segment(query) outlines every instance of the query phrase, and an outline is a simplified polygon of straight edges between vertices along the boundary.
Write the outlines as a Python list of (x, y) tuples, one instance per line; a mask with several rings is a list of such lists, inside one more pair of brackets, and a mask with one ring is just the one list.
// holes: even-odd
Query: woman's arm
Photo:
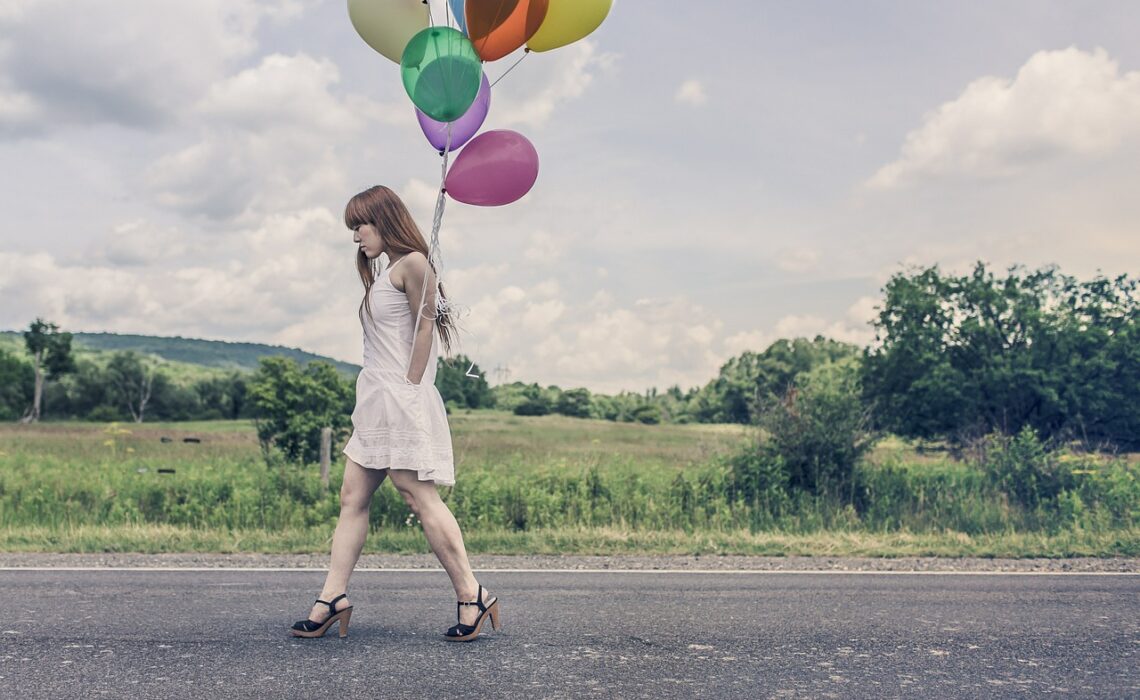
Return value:
[(437, 283), (435, 274), (431, 269), (425, 256), (417, 252), (410, 252), (400, 270), (406, 297), (414, 320), (419, 313), (418, 329), (414, 331), (410, 365), (407, 371), (407, 379), (414, 384), (419, 384), (425, 374), (430, 357), (435, 328)]

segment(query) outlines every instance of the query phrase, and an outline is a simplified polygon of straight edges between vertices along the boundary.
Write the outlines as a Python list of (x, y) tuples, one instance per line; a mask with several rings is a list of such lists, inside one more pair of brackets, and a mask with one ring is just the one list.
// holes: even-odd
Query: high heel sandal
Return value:
[(339, 611), (335, 609), (335, 604), (340, 600), (346, 598), (347, 594), (343, 593), (329, 602), (317, 598), (316, 603), (327, 605), (329, 609), (329, 616), (325, 621), (320, 623), (307, 619), (296, 622), (291, 629), (293, 637), (314, 638), (322, 637), (333, 623), (339, 621), (339, 637), (346, 637), (353, 606), (351, 605)]
[(460, 622), (446, 631), (445, 637), (448, 641), (461, 642), (472, 641), (478, 637), (485, 621), (489, 616), (493, 630), (499, 630), (501, 626), (501, 615), (497, 597), (492, 597), (486, 605), (483, 601), (483, 589), (480, 584), (476, 601), (457, 601), (457, 619), (462, 606), (470, 606), (474, 605), (479, 607), (480, 613), (473, 625), (465, 625)]

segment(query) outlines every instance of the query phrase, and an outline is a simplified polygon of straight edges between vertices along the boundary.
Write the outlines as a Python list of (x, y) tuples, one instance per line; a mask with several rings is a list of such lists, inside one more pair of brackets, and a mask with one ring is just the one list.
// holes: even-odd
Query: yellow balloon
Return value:
[(396, 63), (400, 63), (404, 49), (412, 37), (429, 25), (429, 15), (428, 6), (421, 0), (348, 0), (349, 17), (358, 34), (375, 50)]
[(537, 32), (527, 43), (528, 50), (539, 52), (551, 50), (580, 40), (595, 30), (604, 20), (610, 11), (613, 0), (549, 0), (547, 13)]

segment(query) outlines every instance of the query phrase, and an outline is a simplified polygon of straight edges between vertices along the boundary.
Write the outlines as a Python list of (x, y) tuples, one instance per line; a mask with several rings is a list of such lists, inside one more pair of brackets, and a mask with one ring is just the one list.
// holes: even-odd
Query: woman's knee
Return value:
[(370, 497), (371, 495), (367, 489), (358, 484), (347, 482), (342, 484), (340, 492), (340, 505), (342, 509), (357, 510), (367, 510), (370, 504)]
[(414, 514), (418, 517), (420, 513), (420, 499), (417, 498), (417, 494), (413, 489), (402, 486), (397, 486), (397, 491), (403, 499), (413, 514)]
[(376, 470), (365, 468), (349, 459), (346, 462), (345, 472), (340, 492), (340, 504), (342, 509), (368, 510), (372, 495), (386, 476), (386, 470)]
[(434, 499), (438, 501), (438, 494), (431, 482), (422, 482), (418, 480), (418, 476), (413, 472), (406, 472), (392, 478), (395, 487), (413, 514), (419, 517), (425, 509), (430, 508)]

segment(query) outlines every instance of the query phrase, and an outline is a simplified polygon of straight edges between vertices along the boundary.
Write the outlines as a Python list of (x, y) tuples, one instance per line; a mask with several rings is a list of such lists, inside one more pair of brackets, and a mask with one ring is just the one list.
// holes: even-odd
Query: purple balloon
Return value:
[(521, 134), (508, 130), (491, 130), (483, 133), (473, 139), (460, 153), (446, 175), (444, 184), (447, 194), (457, 201), (480, 206), (500, 206), (517, 200), (530, 190), (537, 178), (538, 172), (538, 155), (533, 145)]
[[(484, 72), (481, 84), (475, 100), (465, 113), (451, 123), (451, 138), (450, 151), (454, 151), (470, 140), (483, 124), (489, 109), (490, 99), (490, 84)], [(442, 153), (447, 143), (447, 131), (448, 123), (434, 120), (416, 107), (416, 115), (422, 130), (433, 147)]]

